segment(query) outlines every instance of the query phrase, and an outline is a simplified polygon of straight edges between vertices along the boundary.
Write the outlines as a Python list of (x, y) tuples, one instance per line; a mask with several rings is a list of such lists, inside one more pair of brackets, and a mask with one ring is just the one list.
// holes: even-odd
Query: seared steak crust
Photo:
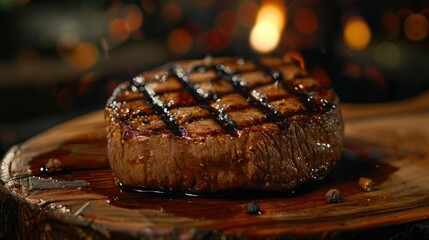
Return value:
[(171, 63), (157, 69), (145, 72), (137, 76), (131, 81), (120, 84), (108, 101), (105, 111), (108, 135), (108, 156), (111, 167), (118, 181), (127, 186), (141, 186), (158, 189), (183, 190), (193, 192), (212, 192), (236, 189), (249, 189), (282, 191), (295, 188), (299, 184), (324, 177), (339, 158), (342, 146), (343, 129), (337, 97), (331, 88), (312, 78), (294, 59), (286, 58), (264, 58), (257, 61), (247, 61), (236, 58), (217, 58)]

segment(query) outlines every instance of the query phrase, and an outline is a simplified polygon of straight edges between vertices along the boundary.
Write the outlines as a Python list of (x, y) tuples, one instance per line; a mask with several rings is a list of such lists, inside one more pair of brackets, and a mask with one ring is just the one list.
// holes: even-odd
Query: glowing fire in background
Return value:
[(343, 36), (344, 41), (347, 47), (351, 49), (352, 50), (358, 51), (364, 49), (369, 43), (371, 39), (371, 32), (366, 22), (363, 18), (357, 17), (351, 17), (351, 18), (347, 20), (344, 27)]
[[(304, 64), (302, 53), (307, 57), (308, 69), (316, 79), (328, 86), (330, 76), (343, 91), (349, 91), (344, 101), (357, 100), (363, 95), (368, 100), (375, 99), (382, 100), (394, 95), (401, 96), (401, 85), (407, 84), (416, 88), (427, 87), (427, 73), (429, 30), (429, 5), (419, 1), (403, 1), (399, 4), (384, 6), (367, 1), (267, 0), (216, 1), (212, 0), (185, 1), (167, 0), (159, 1), (151, 0), (96, 2), (63, 0), (50, 7), (43, 1), (19, 0), (0, 0), (0, 13), (5, 27), (0, 33), (0, 91), (3, 85), (8, 95), (17, 99), (10, 101), (18, 103), (35, 93), (51, 109), (45, 110), (42, 104), (33, 104), (28, 112), (28, 116), (32, 115), (31, 111), (40, 113), (47, 112), (75, 110), (95, 104), (103, 93), (107, 99), (119, 82), (124, 81), (121, 75), (129, 68), (127, 76), (136, 74), (139, 69), (146, 69), (170, 59), (191, 58), (207, 55), (252, 55), (271, 53), (294, 58)], [(8, 116), (19, 115), (23, 112), (6, 102), (1, 106)], [(0, 149), (3, 139), (11, 139), (16, 132), (2, 130), (0, 126)], [(361, 91), (354, 87), (369, 84), (370, 91)], [(321, 63), (329, 67), (327, 72), (321, 67), (316, 65)], [(392, 89), (388, 88), (390, 80), (396, 84)], [(339, 20), (342, 24), (339, 30), (336, 24)], [(13, 145), (15, 140), (3, 140)], [(365, 11), (369, 6), (376, 7), (370, 11)], [(381, 95), (391, 90), (393, 94)], [(411, 89), (407, 88), (406, 94), (410, 94)], [(10, 92), (8, 86), (14, 86)]]
[(279, 42), (284, 28), (286, 24), (286, 8), (283, 1), (271, 0), (263, 1), (257, 15), (256, 22), (250, 33), (250, 43), (252, 48), (256, 51), (262, 53), (266, 53), (270, 52), (276, 48)]
[(413, 41), (419, 41), (423, 39), (428, 35), (429, 25), (427, 20), (425, 16), (421, 14), (410, 14), (406, 19), (404, 23), (404, 32), (407, 38)]

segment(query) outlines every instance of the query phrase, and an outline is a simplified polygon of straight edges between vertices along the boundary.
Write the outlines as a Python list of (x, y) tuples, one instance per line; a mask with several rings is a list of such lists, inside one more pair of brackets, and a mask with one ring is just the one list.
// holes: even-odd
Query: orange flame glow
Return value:
[(343, 35), (344, 41), (348, 48), (357, 51), (364, 49), (369, 43), (371, 39), (371, 32), (369, 27), (364, 19), (359, 17), (353, 17), (349, 19), (348, 19), (345, 25)]
[(425, 16), (421, 14), (410, 14), (406, 19), (404, 23), (404, 32), (407, 38), (414, 41), (419, 41), (425, 38), (428, 34), (429, 28), (429, 24)]
[(77, 69), (86, 69), (91, 67), (97, 62), (98, 58), (98, 50), (96, 46), (94, 44), (90, 43), (82, 43), (77, 46), (73, 51), (71, 57), (72, 62)]
[(250, 43), (253, 49), (258, 52), (263, 53), (268, 53), (276, 48), (280, 40), (281, 34), (286, 24), (286, 8), (283, 1), (273, 0), (266, 0), (268, 1), (263, 1), (257, 15), (256, 22), (250, 33)]

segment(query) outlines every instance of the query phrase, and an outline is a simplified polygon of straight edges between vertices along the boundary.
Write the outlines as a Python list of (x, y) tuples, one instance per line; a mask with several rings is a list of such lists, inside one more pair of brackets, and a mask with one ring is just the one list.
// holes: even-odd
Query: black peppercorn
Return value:
[(261, 213), (258, 203), (254, 202), (250, 202), (247, 204), (247, 208), (246, 210), (248, 214), (251, 214), (260, 215)]
[(337, 189), (330, 189), (325, 195), (326, 202), (329, 203), (337, 203), (341, 202), (341, 194), (339, 190)]

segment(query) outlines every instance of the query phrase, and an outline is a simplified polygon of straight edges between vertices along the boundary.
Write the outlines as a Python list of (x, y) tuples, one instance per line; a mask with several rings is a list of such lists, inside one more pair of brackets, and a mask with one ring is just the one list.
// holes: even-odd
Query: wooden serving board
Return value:
[[(369, 105), (344, 105), (342, 109), (346, 127), (345, 131), (346, 139), (342, 158), (329, 176), (318, 182), (309, 184), (294, 191), (285, 193), (241, 192), (199, 196), (191, 196), (178, 193), (160, 193), (148, 192), (143, 189), (128, 190), (117, 186), (108, 165), (106, 154), (106, 137), (102, 111), (95, 112), (62, 124), (31, 139), (20, 145), (12, 147), (2, 160), (0, 178), (0, 239), (99, 239), (164, 238), (197, 239), (213, 237), (260, 238), (293, 236), (297, 238), (352, 238), (350, 232), (371, 233), (370, 229), (388, 226), (411, 226), (429, 218), (429, 92), (416, 98), (396, 103)], [(331, 188), (338, 188), (344, 197), (341, 203), (327, 204), (323, 195)], [(376, 191), (364, 192), (358, 185), (358, 179), (363, 176), (372, 178), (376, 183)], [(261, 215), (246, 214), (246, 204), (251, 201), (257, 201), (262, 211)], [(48, 161), (53, 161), (62, 162), (62, 168), (52, 173), (42, 171)]]

